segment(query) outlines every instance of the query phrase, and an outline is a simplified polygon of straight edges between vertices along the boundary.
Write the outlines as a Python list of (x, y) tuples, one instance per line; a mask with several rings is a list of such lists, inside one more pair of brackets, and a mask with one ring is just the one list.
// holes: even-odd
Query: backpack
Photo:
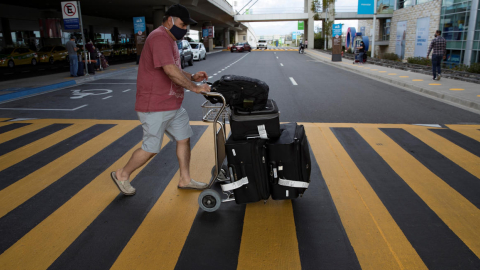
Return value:
[[(247, 111), (254, 111), (263, 110), (267, 103), (269, 90), (269, 86), (263, 81), (253, 78), (235, 75), (223, 75), (221, 79), (214, 82), (211, 88), (211, 92), (217, 92), (222, 94), (226, 100), (226, 102), (230, 107), (234, 107), (237, 109)], [(221, 98), (209, 96), (211, 97), (205, 97), (213, 104), (222, 102)]]

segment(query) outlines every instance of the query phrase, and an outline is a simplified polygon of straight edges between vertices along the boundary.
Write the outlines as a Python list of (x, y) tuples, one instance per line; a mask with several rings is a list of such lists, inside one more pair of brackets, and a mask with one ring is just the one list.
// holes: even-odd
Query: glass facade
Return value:
[[(479, 11), (478, 7), (474, 7), (472, 11), (472, 0), (443, 0), (441, 12), (440, 25), (440, 30), (442, 30), (442, 35), (447, 41), (447, 60), (445, 61), (447, 65), (457, 65), (465, 62), (465, 50), (467, 47), (467, 37), (469, 28), (474, 27), (475, 31), (472, 49), (472, 57), (466, 61), (468, 64), (479, 62), (480, 40), (480, 16), (478, 15)], [(476, 25), (469, 25), (470, 16), (476, 14)]]

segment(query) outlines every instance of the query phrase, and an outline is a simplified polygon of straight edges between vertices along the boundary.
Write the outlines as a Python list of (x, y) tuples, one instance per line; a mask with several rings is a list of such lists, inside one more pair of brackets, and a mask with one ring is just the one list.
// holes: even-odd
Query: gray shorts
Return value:
[(159, 153), (161, 148), (164, 133), (169, 137), (171, 141), (180, 141), (191, 137), (193, 134), (189, 121), (189, 117), (185, 109), (182, 106), (180, 109), (172, 111), (154, 112), (137, 112), (138, 116), (143, 128), (143, 139), (142, 150), (152, 153)]

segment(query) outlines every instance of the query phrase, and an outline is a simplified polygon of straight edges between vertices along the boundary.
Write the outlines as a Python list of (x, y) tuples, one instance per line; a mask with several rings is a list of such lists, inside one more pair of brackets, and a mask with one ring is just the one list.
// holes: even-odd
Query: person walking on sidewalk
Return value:
[(435, 80), (440, 80), (441, 78), (441, 63), (442, 59), (446, 59), (446, 41), (441, 35), (441, 31), (437, 30), (435, 34), (435, 38), (432, 41), (429, 47), (427, 54), (427, 60), (429, 57), (429, 55), (433, 48), (432, 58), (432, 62), (433, 78)]
[(130, 175), (160, 151), (164, 133), (173, 141), (176, 141), (176, 150), (180, 171), (180, 176), (178, 188), (187, 189), (204, 189), (209, 185), (190, 179), (190, 138), (193, 134), (189, 121), (187, 111), (181, 106), (184, 98), (184, 87), (196, 93), (209, 92), (211, 87), (206, 84), (198, 85), (192, 82), (200, 82), (208, 78), (207, 73), (202, 71), (192, 74), (181, 70), (180, 57), (176, 41), (182, 39), (186, 33), (188, 25), (197, 24), (190, 17), (188, 10), (182, 5), (177, 4), (168, 9), (163, 19), (163, 24), (151, 33), (146, 40), (139, 65), (137, 79), (137, 88), (135, 109), (143, 128), (143, 143), (141, 148), (137, 149), (124, 167), (112, 172), (111, 177), (117, 186), (124, 195), (135, 195), (135, 188), (130, 185)]
[(70, 69), (70, 73), (72, 77), (77, 77), (78, 67), (78, 57), (77, 53), (78, 47), (76, 46), (75, 39), (76, 39), (74, 35), (71, 35), (70, 40), (66, 43), (66, 47), (68, 52), (69, 57)]

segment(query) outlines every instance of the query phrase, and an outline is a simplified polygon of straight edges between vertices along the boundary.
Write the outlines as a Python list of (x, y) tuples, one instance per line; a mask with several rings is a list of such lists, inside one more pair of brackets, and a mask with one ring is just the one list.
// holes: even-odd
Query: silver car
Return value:
[(207, 59), (206, 58), (206, 51), (205, 47), (203, 43), (193, 42), (190, 43), (192, 49), (193, 57), (194, 60), (198, 60), (198, 61)]

